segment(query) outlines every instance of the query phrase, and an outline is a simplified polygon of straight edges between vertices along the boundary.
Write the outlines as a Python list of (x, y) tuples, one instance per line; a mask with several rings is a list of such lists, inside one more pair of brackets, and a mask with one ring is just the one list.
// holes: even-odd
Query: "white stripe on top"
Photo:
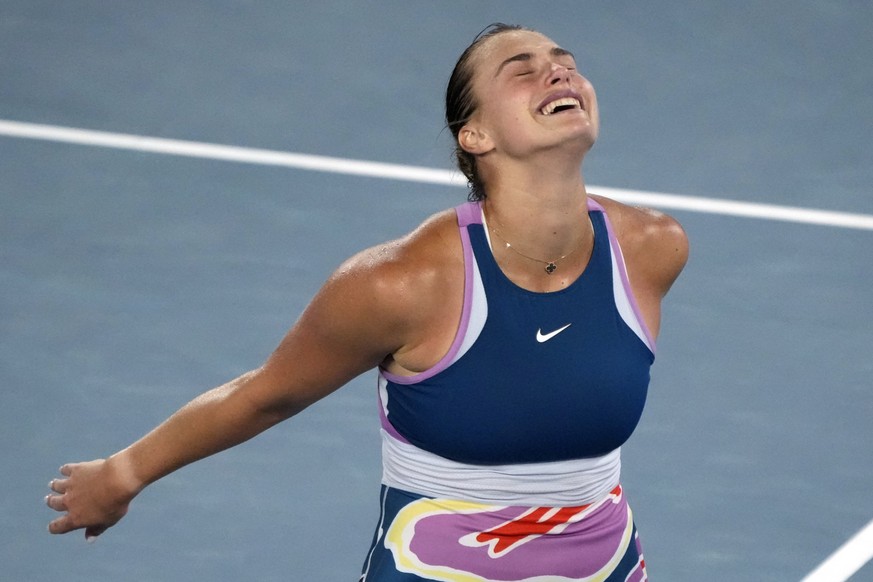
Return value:
[(458, 499), (496, 505), (549, 506), (576, 506), (594, 502), (608, 494), (619, 483), (621, 465), (619, 448), (601, 457), (549, 462), (500, 465), (474, 465), (456, 462), (423, 450), (411, 444), (401, 442), (382, 429), (383, 485), (431, 497)]

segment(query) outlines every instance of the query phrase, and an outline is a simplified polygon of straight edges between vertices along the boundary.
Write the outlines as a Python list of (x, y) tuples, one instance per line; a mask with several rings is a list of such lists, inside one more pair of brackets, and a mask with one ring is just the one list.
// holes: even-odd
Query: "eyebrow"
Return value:
[[(494, 76), (497, 77), (505, 66), (514, 62), (524, 62), (529, 61), (533, 58), (533, 54), (529, 52), (525, 52), (509, 57), (500, 64)], [(575, 59), (573, 53), (565, 49), (556, 46), (549, 51), (551, 56), (569, 56)]]

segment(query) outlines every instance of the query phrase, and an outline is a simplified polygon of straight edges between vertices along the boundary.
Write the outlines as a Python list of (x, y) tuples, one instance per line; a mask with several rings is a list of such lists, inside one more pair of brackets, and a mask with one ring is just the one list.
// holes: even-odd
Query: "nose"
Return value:
[(554, 85), (564, 81), (569, 81), (571, 72), (569, 68), (563, 65), (556, 63), (552, 63), (548, 80), (548, 84)]

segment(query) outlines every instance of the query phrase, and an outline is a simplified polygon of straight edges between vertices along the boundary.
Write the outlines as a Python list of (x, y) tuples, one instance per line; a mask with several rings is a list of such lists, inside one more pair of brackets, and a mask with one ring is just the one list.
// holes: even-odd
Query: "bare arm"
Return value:
[(294, 415), (363, 372), (376, 366), (385, 358), (405, 345), (409, 321), (397, 304), (409, 287), (407, 280), (390, 259), (390, 244), (361, 254), (344, 264), (323, 287), (264, 365), (194, 399), (141, 439), (107, 459), (65, 465), (60, 469), (63, 477), (52, 481), (50, 486), (53, 491), (45, 500), (50, 507), (65, 514), (49, 523), (49, 532), (58, 534), (84, 528), (86, 537), (98, 536), (124, 516), (132, 499), (147, 485), (188, 464), (246, 441), (270, 427)]

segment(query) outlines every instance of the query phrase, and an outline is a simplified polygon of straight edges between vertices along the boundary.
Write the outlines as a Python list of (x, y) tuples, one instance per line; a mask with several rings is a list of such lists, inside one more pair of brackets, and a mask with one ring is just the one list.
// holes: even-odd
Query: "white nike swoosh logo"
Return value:
[(564, 326), (551, 332), (543, 335), (541, 329), (538, 329), (536, 336), (536, 342), (543, 343), (551, 339), (560, 333), (568, 328), (572, 324), (568, 324)]

